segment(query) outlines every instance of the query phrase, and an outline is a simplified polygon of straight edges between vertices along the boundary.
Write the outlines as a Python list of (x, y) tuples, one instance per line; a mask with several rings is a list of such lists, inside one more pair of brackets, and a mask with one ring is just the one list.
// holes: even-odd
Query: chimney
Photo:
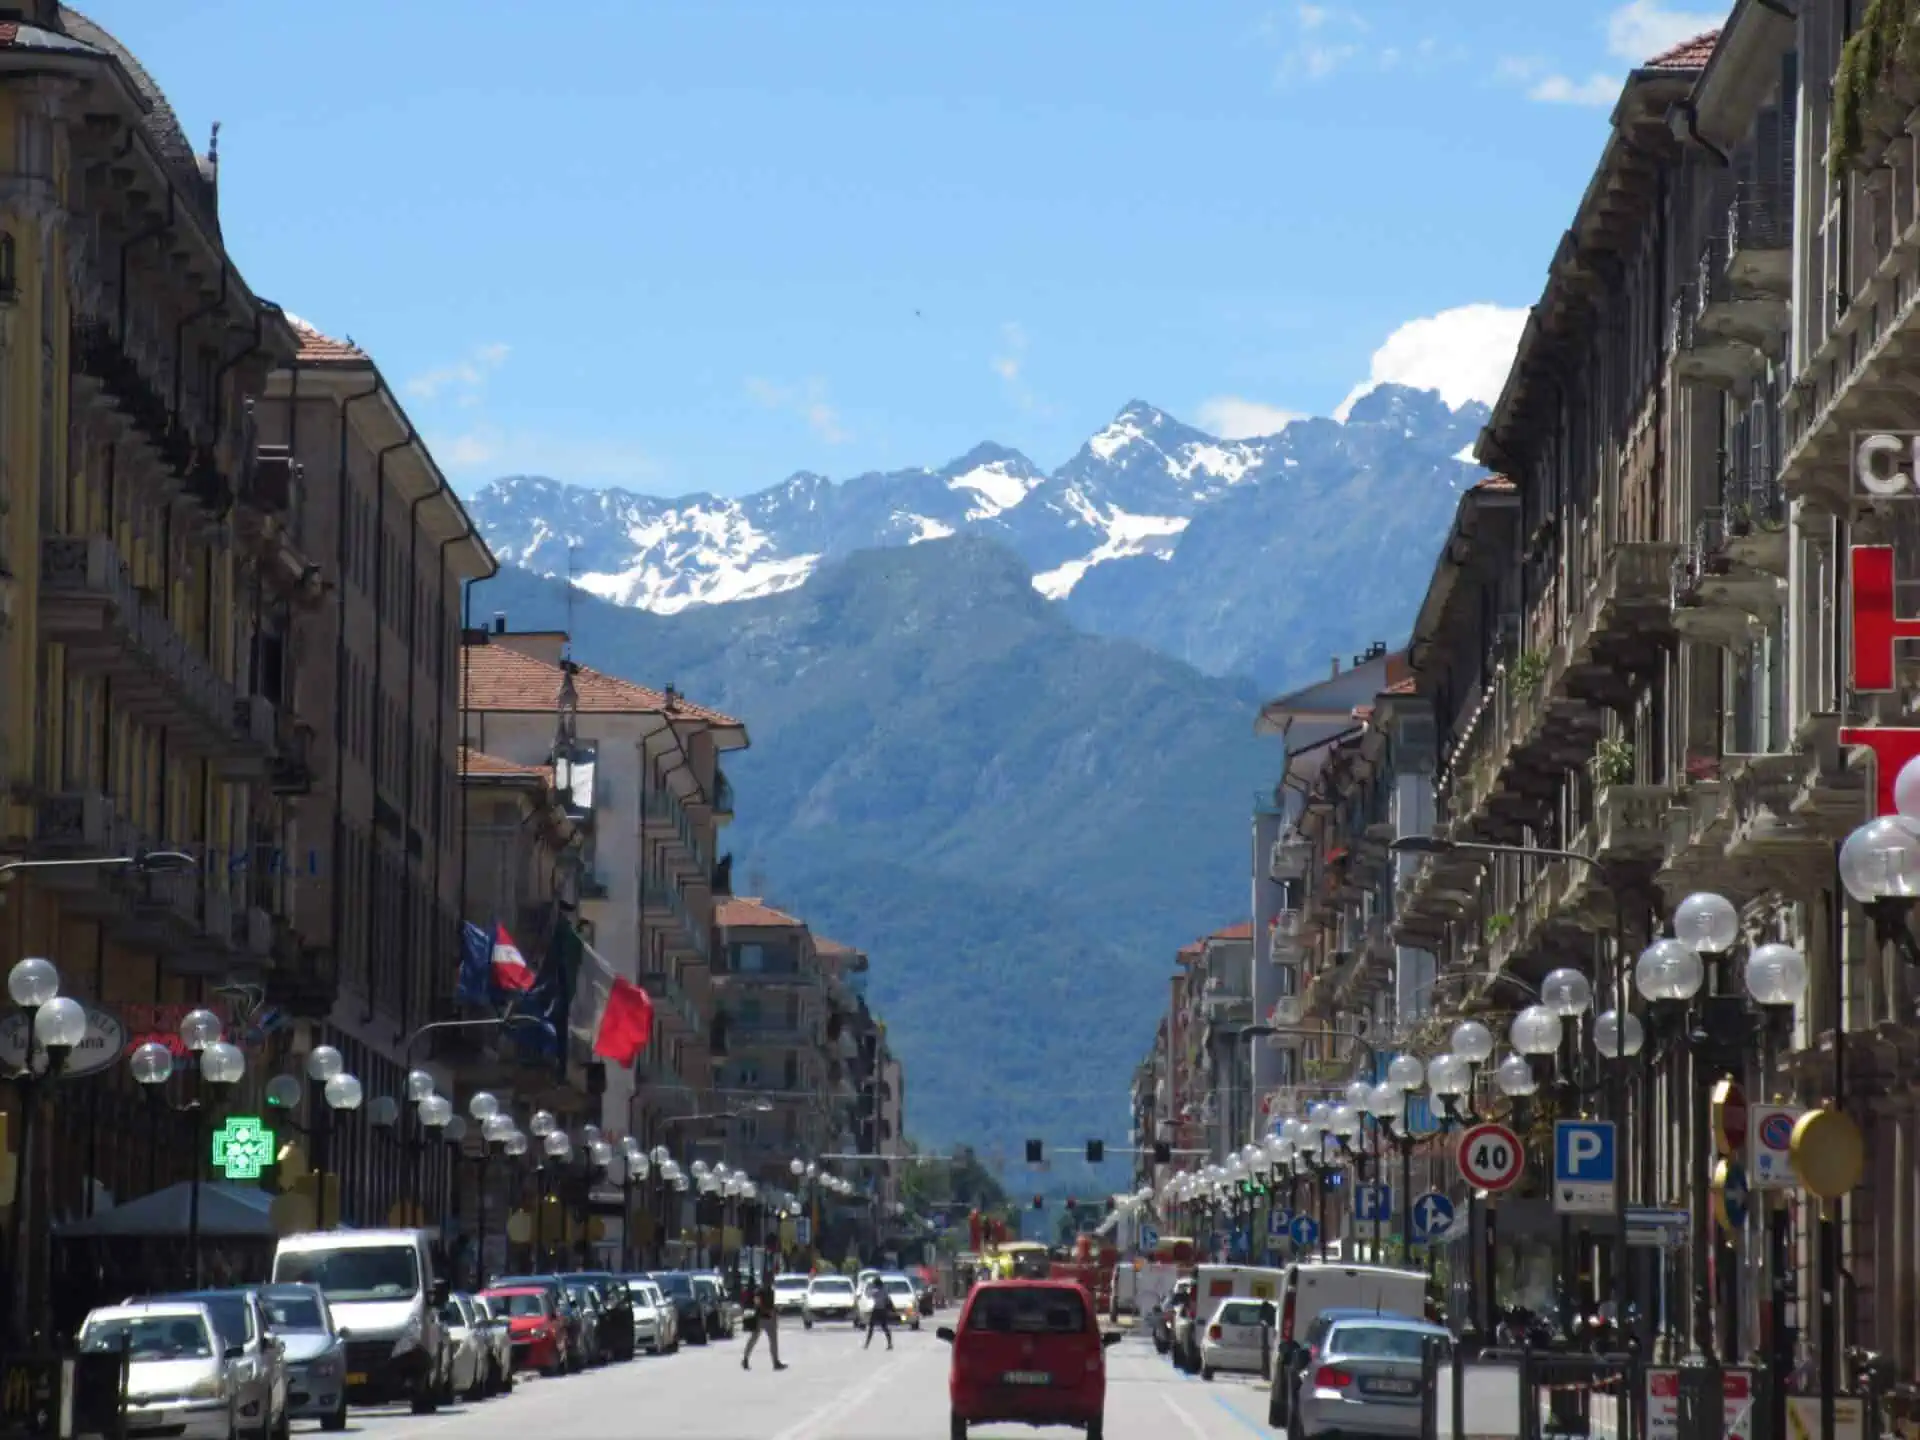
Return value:
[(507, 631), (507, 618), (504, 612), (496, 612), (494, 616), (493, 633), (497, 635), (505, 635)]
[(1331, 658), (1331, 678), (1337, 678), (1341, 672), (1340, 658), (1336, 655)]

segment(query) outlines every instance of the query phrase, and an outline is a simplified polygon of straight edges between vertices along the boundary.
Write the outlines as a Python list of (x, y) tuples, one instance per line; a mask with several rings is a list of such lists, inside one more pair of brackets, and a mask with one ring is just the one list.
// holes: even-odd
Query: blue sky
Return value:
[(1715, 0), (1353, 0), (1273, 5), (1246, 0), (746, 0), (330, 0), (326, 5), (230, 0), (81, 0), (156, 75), (199, 146), (220, 120), (224, 232), (255, 290), (372, 352), (463, 489), (508, 472), (655, 491), (747, 492), (804, 468), (837, 476), (948, 460), (989, 437), (1055, 466), (1133, 397), (1223, 433), (1261, 433), (1290, 413), (1329, 413), (1370, 376), (1444, 385), (1455, 399), (1496, 389), (1518, 327), (1599, 152), (1609, 108), (1628, 65), (1719, 20)]

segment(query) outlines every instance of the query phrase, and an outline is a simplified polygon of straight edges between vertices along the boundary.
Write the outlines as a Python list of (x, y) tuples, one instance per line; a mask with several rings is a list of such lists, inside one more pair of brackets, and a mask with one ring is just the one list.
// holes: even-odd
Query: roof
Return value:
[(1409, 695), (1417, 693), (1417, 684), (1414, 678), (1410, 676), (1390, 684), (1382, 693), (1388, 695)]
[(714, 924), (724, 928), (804, 928), (804, 922), (767, 904), (759, 898), (734, 896), (719, 900), (714, 907)]
[(350, 340), (339, 340), (324, 334), (305, 320), (289, 313), (287, 317), (300, 343), (296, 356), (298, 363), (330, 363), (357, 364), (369, 362), (370, 356)]
[(1514, 483), (1510, 478), (1500, 475), (1490, 475), (1470, 487), (1472, 491), (1499, 493), (1512, 493), (1516, 490)]
[(460, 775), (465, 776), (497, 776), (503, 778), (540, 778), (551, 784), (555, 777), (553, 766), (512, 761), (463, 746), (459, 750)]
[[(464, 707), (470, 710), (536, 712), (556, 710), (564, 674), (563, 669), (503, 645), (472, 643), (462, 646), (462, 690)], [(675, 717), (727, 728), (744, 728), (739, 720), (675, 696), (670, 707), (668, 695), (583, 666), (573, 665), (573, 677), (579, 713), (672, 713)]]
[(1655, 56), (1646, 62), (1643, 68), (1655, 70), (1696, 71), (1704, 69), (1712, 55), (1720, 33), (1717, 28), (1697, 35)]
[(1229, 941), (1250, 940), (1252, 936), (1252, 925), (1250, 921), (1242, 921), (1211, 933), (1207, 938), (1216, 941)]

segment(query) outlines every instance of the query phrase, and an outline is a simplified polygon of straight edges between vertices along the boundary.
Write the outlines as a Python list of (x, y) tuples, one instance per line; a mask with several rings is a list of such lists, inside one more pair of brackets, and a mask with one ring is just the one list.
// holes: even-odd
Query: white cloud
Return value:
[(818, 438), (830, 444), (839, 444), (851, 438), (841, 422), (836, 410), (828, 401), (824, 382), (814, 378), (802, 386), (788, 386), (749, 376), (745, 383), (749, 395), (765, 408), (790, 414), (802, 419)]
[(511, 348), (504, 343), (494, 342), (478, 346), (456, 361), (427, 371), (406, 382), (405, 389), (410, 396), (428, 402), (436, 401), (444, 395), (464, 406), (477, 404), (489, 378), (507, 359)]
[(1719, 13), (1680, 10), (1665, 7), (1656, 0), (1630, 0), (1609, 14), (1607, 22), (1607, 41), (1609, 54), (1637, 66), (1687, 40), (1721, 27), (1726, 18), (1724, 10)]
[(1455, 407), (1470, 401), (1493, 404), (1504, 385), (1527, 317), (1527, 310), (1476, 302), (1410, 321), (1398, 327), (1372, 355), (1368, 379), (1353, 389), (1335, 412), (1334, 418), (1345, 421), (1356, 401), (1379, 385), (1390, 383), (1438, 391), (1447, 405)]
[(1325, 6), (1314, 4), (1300, 4), (1297, 9), (1296, 14), (1299, 26), (1304, 31), (1313, 31), (1322, 28), (1328, 19), (1329, 11)]
[(1611, 107), (1621, 95), (1622, 83), (1618, 77), (1596, 72), (1585, 81), (1577, 82), (1562, 74), (1549, 74), (1534, 82), (1528, 90), (1528, 98), (1537, 102), (1602, 107)]
[(1028, 343), (1023, 327), (1016, 322), (1005, 322), (1001, 328), (1001, 350), (990, 362), (992, 370), (1007, 384), (1014, 385), (1019, 381), (1023, 366)]
[(1203, 400), (1197, 408), (1196, 417), (1200, 427), (1210, 434), (1223, 439), (1248, 439), (1277, 434), (1293, 421), (1304, 417), (1302, 413), (1265, 403), (1236, 396), (1219, 396)]

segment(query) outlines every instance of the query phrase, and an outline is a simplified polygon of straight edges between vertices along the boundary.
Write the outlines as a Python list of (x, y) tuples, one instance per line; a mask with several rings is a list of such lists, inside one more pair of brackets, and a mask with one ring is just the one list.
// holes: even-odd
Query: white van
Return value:
[(428, 1233), (417, 1229), (309, 1232), (280, 1239), (273, 1260), (272, 1282), (313, 1284), (324, 1293), (345, 1350), (347, 1395), (355, 1405), (409, 1402), (415, 1414), (430, 1414), (451, 1395), (452, 1349), (440, 1318), (450, 1294), (447, 1280), (435, 1276)]
[(1190, 1324), (1175, 1329), (1175, 1365), (1189, 1373), (1200, 1373), (1202, 1366), (1202, 1333), (1222, 1300), (1242, 1297), (1276, 1304), (1282, 1290), (1285, 1272), (1274, 1268), (1227, 1264), (1201, 1264), (1194, 1271), (1194, 1302)]
[(1428, 1276), (1423, 1271), (1368, 1265), (1307, 1261), (1287, 1267), (1279, 1302), (1279, 1329), (1269, 1406), (1269, 1425), (1284, 1429), (1288, 1424), (1306, 1356), (1307, 1341), (1316, 1321), (1328, 1311), (1356, 1310), (1415, 1319), (1428, 1319)]

